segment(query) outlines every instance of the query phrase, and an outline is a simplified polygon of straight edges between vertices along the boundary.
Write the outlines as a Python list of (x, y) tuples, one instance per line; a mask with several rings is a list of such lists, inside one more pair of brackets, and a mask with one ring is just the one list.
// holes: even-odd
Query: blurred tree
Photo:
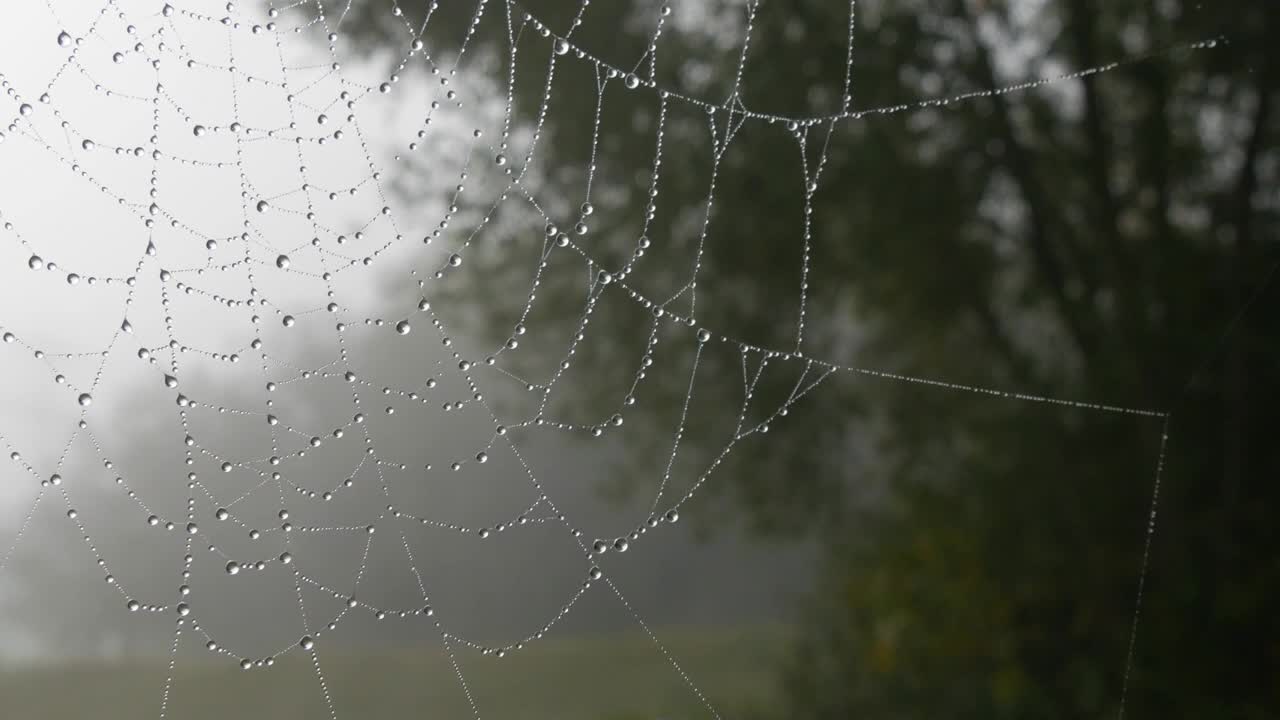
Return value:
[[(828, 157), (812, 205), (812, 239), (802, 351), (809, 356), (954, 382), (1173, 411), (1165, 483), (1127, 705), (1134, 717), (1280, 718), (1280, 623), (1269, 609), (1280, 589), (1274, 513), (1280, 457), (1267, 434), (1280, 392), (1280, 337), (1274, 330), (1280, 169), (1279, 4), (1055, 0), (1050, 2), (862, 0), (853, 41), (852, 108), (886, 107), (929, 97), (979, 93), (962, 101), (786, 130), (782, 123), (747, 122), (720, 161), (698, 284), (697, 322), (767, 348), (797, 347), (804, 219), (802, 158)], [(830, 553), (787, 676), (792, 718), (894, 717), (1073, 718), (1117, 713), (1161, 427), (1157, 419), (982, 397), (913, 383), (829, 379), (763, 441), (740, 444), (698, 498), (700, 515), (741, 513), (756, 532), (822, 537)], [(566, 61), (557, 69), (542, 169), (570, 215), (569, 188), (583, 186), (594, 149), (600, 156), (589, 245), (596, 260), (617, 270), (633, 250), (645, 210), (660, 103), (620, 101), (619, 79), (606, 84), (599, 149), (592, 146), (596, 96), (589, 64)], [(757, 5), (738, 97), (747, 109), (795, 116), (841, 112), (850, 8), (839, 3), (798, 0)], [(657, 211), (647, 230), (663, 273), (635, 273), (630, 283), (653, 298), (676, 294), (693, 264), (712, 178), (707, 126), (702, 111), (671, 101), (666, 118)], [(733, 90), (747, 12), (741, 3), (717, 2), (670, 22), (660, 40), (654, 76), (658, 85), (718, 102)], [(692, 346), (672, 341), (629, 421), (653, 430), (634, 433), (621, 489), (650, 488), (667, 460), (673, 417), (685, 401)], [(603, 411), (619, 401), (595, 391), (629, 383), (637, 353), (628, 340), (649, 335), (649, 317), (606, 305), (576, 363), (588, 373), (572, 403)], [(709, 351), (703, 354), (683, 448), (705, 466), (724, 445), (723, 416), (741, 394), (739, 355)], [(657, 11), (649, 4), (596, 2), (574, 40), (619, 67), (643, 56)], [(525, 121), (539, 114), (547, 48), (531, 45), (514, 95)], [(1149, 53), (1151, 59), (1013, 94), (981, 91)], [(583, 300), (581, 277), (562, 283), (550, 275), (538, 302), (570, 317)], [(798, 364), (778, 359), (755, 391), (761, 407), (787, 396)], [(455, 46), (475, 8), (446, 4), (427, 33)], [(513, 252), (483, 260), (494, 283), (518, 283), (528, 265)], [(529, 7), (552, 28), (568, 28), (578, 5), (547, 0)], [(373, 47), (388, 25), (376, 11), (354, 11), (352, 21)], [(499, 307), (476, 323), (478, 333), (510, 325)], [(506, 40), (474, 49), (501, 68)], [(1166, 48), (1217, 38), (1213, 48), (1193, 52)], [(687, 313), (687, 291), (667, 308)], [(505, 23), (500, 2), (487, 21)]]

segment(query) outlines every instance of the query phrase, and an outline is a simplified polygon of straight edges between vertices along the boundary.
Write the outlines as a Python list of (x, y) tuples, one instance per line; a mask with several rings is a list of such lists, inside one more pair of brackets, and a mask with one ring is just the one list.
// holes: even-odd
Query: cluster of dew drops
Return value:
[[(598, 555), (609, 551), (626, 552), (632, 542), (646, 529), (656, 527), (660, 521), (656, 515), (648, 519), (646, 527), (611, 541), (597, 540), (591, 545), (591, 551)], [(225, 574), (235, 576), (246, 570), (263, 570), (267, 566), (264, 560), (244, 563), (229, 559), (224, 566)], [(55, 271), (59, 269), (56, 263), (46, 260), (33, 253), (28, 260), (29, 269)], [(57, 44), (64, 48), (78, 47), (80, 40), (63, 30), (56, 38)], [(567, 55), (572, 49), (568, 39), (557, 37), (552, 47), (557, 55)], [(242, 659), (241, 666), (245, 669), (273, 664), (275, 658), (269, 657), (261, 660)], [(157, 610), (162, 608), (142, 604), (138, 600), (129, 599), (126, 606), (130, 611)], [(402, 336), (411, 333), (411, 324), (406, 318), (394, 323), (394, 330)], [(624, 83), (630, 90), (638, 87), (644, 82), (632, 72), (624, 76)], [(276, 267), (283, 270), (290, 269), (291, 261), (287, 254), (279, 254), (275, 261)], [(87, 391), (77, 394), (78, 405), (88, 408), (94, 399)], [(556, 236), (556, 244), (562, 248), (569, 244), (568, 236), (549, 229), (547, 234)], [(315, 643), (314, 637), (306, 635), (297, 642), (302, 650), (311, 650)], [(661, 520), (674, 524), (679, 518), (678, 511), (673, 508), (662, 514)], [(447, 258), (447, 264), (454, 269), (462, 264), (462, 256), (454, 252)], [(589, 580), (599, 580), (603, 575), (602, 569), (593, 565), (588, 572)], [(179, 616), (185, 618), (190, 615), (190, 607), (184, 602), (175, 606)], [(78, 273), (68, 272), (65, 281), (71, 285), (78, 285), (82, 279)], [(696, 337), (701, 344), (713, 338), (709, 331), (700, 328)], [(601, 271), (598, 280), (601, 284), (609, 284), (615, 278), (609, 272)], [(176, 388), (179, 382), (171, 375), (165, 373), (164, 384), (169, 388)], [(30, 104), (24, 103), (18, 108), (21, 116), (30, 116), (34, 110)], [(276, 559), (282, 564), (289, 565), (293, 560), (292, 554), (286, 551)], [(185, 527), (186, 534), (195, 535), (200, 531), (197, 524), (189, 521)], [(259, 200), (255, 205), (257, 212), (267, 212), (271, 205), (265, 200)], [(196, 137), (204, 136), (208, 129), (196, 123), (191, 130)], [(227, 520), (230, 515), (226, 508), (220, 508), (214, 513), (217, 520)], [(580, 220), (573, 228), (579, 236), (587, 232), (586, 224)], [(89, 151), (95, 149), (94, 141), (84, 138), (81, 144), (82, 149)], [(284, 327), (292, 327), (297, 320), (291, 315), (285, 315), (282, 320)], [(581, 210), (583, 220), (594, 211), (589, 203), (584, 203)], [(499, 152), (494, 159), (496, 164), (503, 167), (507, 164), (507, 157)], [(159, 517), (150, 514), (146, 524), (153, 526), (163, 524)], [(166, 4), (161, 13), (168, 18), (176, 12), (172, 5)], [(5, 332), (0, 338), (7, 343), (16, 342), (13, 332)], [(210, 651), (226, 652), (210, 639), (206, 645)], [(477, 462), (484, 463), (489, 459), (487, 453), (482, 451), (476, 455)], [(123, 53), (117, 52), (112, 55), (113, 62), (120, 63), (125, 58)], [(136, 277), (130, 276), (122, 280), (130, 287), (136, 286)], [(670, 6), (663, 4), (661, 13), (664, 18), (671, 13)], [(430, 606), (413, 612), (429, 615), (433, 614)], [(184, 596), (189, 595), (191, 590), (185, 583), (179, 591)], [(48, 482), (57, 486), (61, 479), (56, 473)], [(458, 365), (464, 372), (469, 369), (470, 363), (464, 360)], [(390, 86), (385, 82), (378, 87), (382, 93), (389, 92)], [(126, 318), (121, 329), (130, 333), (132, 329)], [(78, 518), (78, 512), (72, 508), (67, 515), (73, 519)], [(615, 415), (610, 424), (621, 425), (621, 417)], [(221, 468), (226, 472), (230, 472), (231, 464), (224, 461)], [(358, 604), (353, 597), (346, 602), (350, 609)], [(493, 651), (486, 649), (485, 652), (503, 656), (504, 650)], [(175, 530), (174, 522), (165, 522), (166, 529)], [(489, 535), (489, 529), (480, 529), (481, 538)], [(422, 48), (421, 40), (415, 40), (415, 51)], [(326, 117), (321, 113), (316, 122), (324, 124)], [(380, 620), (387, 613), (379, 609), (376, 613)], [(97, 278), (87, 277), (88, 284), (96, 284)], [(281, 520), (287, 520), (287, 511), (281, 511)], [(274, 18), (278, 11), (272, 7), (269, 14)], [(143, 350), (138, 355), (146, 360), (147, 351)], [(36, 350), (36, 357), (44, 357), (43, 351)], [(140, 53), (143, 49), (140, 43), (134, 50)], [(318, 445), (318, 438), (313, 438), (311, 445)], [(253, 530), (250, 536), (259, 536), (260, 532)], [(154, 248), (148, 247), (148, 254), (154, 254)], [(109, 284), (117, 278), (104, 278)], [(189, 571), (184, 571), (184, 578), (189, 577)], [(108, 582), (113, 582), (113, 577), (108, 575)], [(333, 629), (335, 625), (331, 622), (328, 629)], [(577, 18), (573, 23), (578, 24), (582, 21)], [(374, 532), (371, 525), (366, 531)], [(187, 555), (188, 566), (192, 559)], [(457, 470), (458, 462), (452, 466)], [(581, 531), (574, 531), (579, 537)], [(130, 25), (131, 34), (135, 29)], [(285, 523), (286, 530), (291, 526)]]

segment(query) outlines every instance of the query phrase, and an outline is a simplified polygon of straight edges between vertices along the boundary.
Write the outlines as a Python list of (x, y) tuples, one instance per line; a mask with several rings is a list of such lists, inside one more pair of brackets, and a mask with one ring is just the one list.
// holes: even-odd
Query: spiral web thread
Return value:
[[(31, 353), (69, 394), (49, 401), (81, 405), (56, 465), (38, 468), (0, 434), (19, 476), (28, 474), (39, 486), (14, 541), (0, 557), (1, 572), (42, 502), (59, 497), (102, 573), (131, 611), (176, 619), (159, 717), (168, 715), (179, 645), (186, 635), (249, 671), (271, 665), (288, 652), (308, 654), (331, 717), (339, 717), (316, 650), (348, 613), (370, 613), (381, 619), (428, 618), (435, 626), (475, 717), (482, 715), (454, 654), (461, 648), (500, 658), (544, 637), (591, 588), (604, 587), (620, 601), (692, 692), (719, 718), (706, 696), (596, 563), (602, 554), (620, 552), (677, 520), (682, 507), (742, 440), (765, 432), (798, 401), (834, 375), (850, 373), (1018, 401), (1168, 420), (1164, 412), (1027, 394), (844, 365), (804, 353), (806, 303), (814, 235), (807, 212), (820, 186), (832, 134), (840, 123), (1017, 91), (1098, 73), (1142, 57), (998, 89), (867, 110), (852, 109), (855, 3), (851, 3), (841, 112), (820, 117), (783, 117), (746, 109), (737, 92), (748, 56), (756, 5), (747, 2), (737, 74), (727, 101), (714, 103), (658, 87), (654, 79), (668, 7), (654, 8), (649, 48), (631, 69), (616, 67), (575, 44), (574, 33), (590, 6), (583, 0), (571, 28), (551, 28), (511, 0), (480, 0), (450, 69), (437, 64), (422, 38), (436, 6), (433, 2), (422, 25), (414, 26), (393, 1), (386, 13), (396, 28), (394, 72), (385, 81), (368, 86), (345, 78), (337, 46), (351, 3), (328, 9), (318, 0), (265, 9), (210, 2), (174, 3), (134, 12), (124, 0), (108, 0), (87, 25), (66, 28), (55, 40), (66, 58), (44, 88), (20, 88), (0, 71), (10, 118), (0, 139), (37, 146), (70, 178), (91, 185), (136, 218), (146, 237), (131, 274), (106, 277), (46, 255), (39, 240), (5, 218), (4, 235), (30, 252), (29, 267), (81, 292), (101, 286), (125, 288), (116, 328), (102, 350), (86, 353), (38, 347), (1, 323), (0, 359)], [(422, 299), (392, 318), (352, 317), (333, 292), (337, 276), (377, 267), (390, 248), (420, 242), (403, 224), (358, 114), (367, 99), (399, 91), (400, 72), (415, 66), (440, 81), (410, 154), (431, 143), (431, 119), (461, 110), (467, 93), (450, 83), (480, 22), (495, 15), (507, 34), (509, 88), (514, 88), (517, 58), (546, 56), (546, 85), (531, 137), (517, 153), (510, 91), (497, 139), (476, 130), (459, 171), (451, 205), (421, 241), (446, 244), (448, 256), (433, 266), (408, 270)], [(112, 454), (95, 433), (95, 401), (108, 357), (135, 354), (150, 378), (174, 397), (187, 465), (210, 461), (224, 472), (250, 472), (260, 481), (238, 497), (219, 485), (219, 476), (187, 472), (186, 516), (161, 517), (123, 476), (115, 480), (155, 531), (179, 536), (185, 548), (179, 588), (172, 599), (137, 597), (113, 571), (86, 528), (71, 482), (63, 483), (64, 464), (74, 444), (87, 444), (109, 472)], [(805, 214), (795, 347), (784, 350), (752, 346), (696, 322), (698, 282), (721, 157), (747, 122), (783, 124), (801, 152)], [(534, 490), (535, 501), (513, 516), (475, 528), (405, 512), (383, 470), (405, 470), (404, 464), (383, 456), (365, 415), (378, 390), (399, 402), (426, 405), (436, 384), (434, 377), (415, 387), (387, 387), (351, 371), (344, 339), (350, 322), (403, 335), (435, 330), (452, 357), (431, 367), (464, 383), (468, 397), (443, 403), (445, 412), (479, 411), (493, 430), (475, 452), (445, 461), (447, 467), (486, 463), (491, 453), (510, 453)], [(607, 268), (591, 254), (587, 235), (605, 90), (638, 94), (658, 108), (649, 202), (655, 203), (661, 174), (664, 122), (676, 104), (704, 111), (711, 137), (711, 185), (687, 283), (665, 301), (644, 295), (628, 278), (645, 260), (652, 203), (635, 248), (621, 267)], [(586, 538), (558, 506), (522, 453), (514, 429), (542, 428), (598, 435), (616, 432), (655, 365), (659, 331), (674, 329), (695, 348), (683, 410), (673, 431), (670, 456), (645, 521), (613, 538)], [(403, 526), (415, 523), (497, 541), (530, 524), (562, 526), (582, 553), (585, 580), (547, 623), (503, 646), (482, 645), (454, 632), (431, 608), (427, 582), (419, 571)], [(456, 348), (431, 302), (432, 284), (454, 273), (504, 202), (517, 200), (531, 213), (543, 250), (510, 341), (490, 354), (469, 355)], [(610, 293), (651, 313), (651, 330), (617, 414), (593, 425), (557, 422), (545, 413), (600, 300)], [(208, 553), (226, 574), (291, 573), (304, 633), (272, 653), (247, 656), (207, 633), (187, 583), (197, 556)], [(501, 365), (502, 354), (516, 351), (551, 256), (573, 257), (592, 279), (572, 336), (550, 378), (522, 382), (538, 407), (528, 418), (501, 418), (481, 389), (496, 379), (516, 377)], [(540, 198), (528, 171), (545, 147), (539, 136), (550, 109), (552, 79), (560, 63), (586, 63), (595, 74), (598, 92), (591, 159), (582, 205), (565, 217)], [(347, 587), (334, 587), (305, 574), (294, 561), (290, 538), (297, 532), (349, 533), (367, 556), (379, 528), (399, 541), (422, 596), (397, 607), (375, 607), (355, 597), (365, 562)], [(668, 493), (705, 348), (724, 343), (741, 354), (743, 395), (732, 434), (711, 463), (679, 494)], [(238, 192), (214, 199), (242, 221), (243, 233), (214, 237), (167, 206), (161, 176), (176, 165), (234, 173)], [(134, 128), (138, 143), (118, 146), (62, 117), (57, 100), (62, 85), (82, 76), (99, 96), (150, 108), (151, 128)], [(372, 469), (387, 501), (382, 514), (340, 527), (294, 527), (285, 508), (288, 489), (303, 503), (335, 499), (362, 469)], [(266, 395), (258, 407), (232, 407), (185, 394), (183, 359), (191, 353), (223, 363), (257, 364)], [(350, 414), (321, 437), (295, 428), (271, 400), (278, 386), (295, 382), (346, 382), (351, 392)], [(187, 346), (168, 309), (178, 294), (238, 316), (253, 340), (233, 350), (207, 351)], [(274, 354), (263, 327), (290, 328), (310, 313), (332, 314), (336, 360), (322, 367), (293, 368)], [(271, 457), (226, 458), (203, 444), (188, 422), (194, 412), (216, 412), (270, 430)], [(248, 528), (235, 515), (242, 504), (280, 501), (279, 527), (252, 535), (279, 534), (283, 550), (268, 557), (232, 557), (217, 544), (218, 527)], [(357, 468), (325, 490), (299, 485), (279, 469), (350, 433), (365, 445)], [(225, 124), (190, 113), (160, 79), (172, 67), (224, 77), (232, 89)], [(298, 165), (292, 189), (273, 194), (255, 180), (246, 159), (260, 142), (292, 146)], [(323, 190), (307, 173), (312, 158), (341, 143), (359, 145), (364, 167), (349, 167), (350, 188)], [(305, 255), (318, 264), (322, 300), (290, 306), (272, 300), (273, 272), (304, 273), (293, 266)], [(478, 219), (456, 229), (457, 202), (470, 190), (468, 178), (483, 163), (505, 183)], [(773, 362), (794, 368), (795, 386), (783, 403), (748, 421), (753, 389)], [(132, 323), (148, 310), (134, 299), (143, 276), (157, 277), (164, 341), (139, 349)], [(86, 170), (81, 158), (106, 152), (146, 170), (149, 198)], [(139, 63), (157, 78), (150, 96), (121, 92), (95, 79), (95, 63)], [(288, 112), (288, 125), (258, 128), (240, 120), (248, 91), (272, 93)], [(167, 152), (165, 139), (179, 133), (193, 138), (233, 138), (233, 152), (218, 159), (191, 159)], [(326, 221), (326, 199), (358, 196), (367, 220), (352, 241)], [(165, 262), (165, 247), (180, 240), (205, 246), (210, 254), (204, 266), (177, 270)], [(293, 247), (261, 227), (273, 215), (300, 222), (318, 240)], [(82, 357), (99, 358), (95, 379), (82, 387), (62, 376), (60, 363)], [(291, 66), (286, 51), (294, 43), (329, 48), (328, 65)], [(304, 586), (343, 602), (336, 616), (317, 619), (303, 601)], [(240, 67), (237, 57), (248, 42), (275, 52), (275, 67)], [(233, 297), (208, 288), (205, 277), (230, 274), (243, 279), (249, 292)], [(226, 37), (222, 56), (194, 55), (186, 39)], [(234, 261), (214, 260), (218, 248), (237, 250)], [(61, 139), (41, 131), (41, 118), (57, 126)], [(350, 256), (341, 245), (362, 243), (364, 256)], [(46, 0), (47, 11), (62, 26), (58, 2)], [(1158, 476), (1146, 541), (1154, 530)], [(380, 247), (364, 235), (388, 234)], [(1212, 47), (1209, 41), (1173, 49)]]

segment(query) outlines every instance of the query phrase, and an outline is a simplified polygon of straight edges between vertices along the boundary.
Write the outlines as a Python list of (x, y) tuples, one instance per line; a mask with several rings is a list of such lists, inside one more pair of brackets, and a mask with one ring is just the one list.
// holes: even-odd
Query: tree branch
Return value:
[[(1084, 102), (1084, 130), (1090, 149), (1087, 159), (1090, 182), (1096, 194), (1096, 229), (1103, 237), (1110, 254), (1110, 285), (1119, 302), (1121, 321), (1130, 335), (1138, 339), (1144, 328), (1139, 314), (1142, 282), (1140, 267), (1124, 243), (1119, 222), (1119, 205), (1110, 179), (1114, 160), (1106, 129), (1109, 125), (1106, 109), (1098, 91), (1098, 75), (1089, 75), (1082, 78)], [(1099, 63), (1093, 30), (1093, 19), (1098, 16), (1092, 0), (1072, 0), (1070, 30), (1081, 67), (1096, 67)], [(1134, 345), (1141, 346), (1140, 340)]]
[[(1044, 196), (1036, 180), (1026, 151), (1016, 136), (1008, 104), (1002, 94), (992, 94), (991, 99), (994, 106), (998, 129), (1008, 150), (1009, 168), (1027, 207), (1029, 219), (1029, 241), (1038, 272), (1048, 286), (1051, 296), (1068, 331), (1079, 350), (1088, 355), (1094, 348), (1092, 337), (1076, 305), (1067, 294), (1065, 272), (1050, 240), (1048, 211)], [(993, 90), (998, 87), (989, 51), (979, 34), (975, 19), (961, 2), (962, 13), (970, 20), (980, 80), (986, 87)]]
[[(1252, 130), (1245, 143), (1243, 160), (1233, 196), (1236, 234), (1234, 254), (1229, 259), (1229, 307), (1233, 310), (1244, 305), (1248, 294), (1245, 287), (1246, 273), (1253, 250), (1253, 197), (1258, 184), (1257, 161), (1263, 146), (1263, 138), (1270, 120), (1271, 100), (1268, 82), (1262, 81), (1257, 88), (1257, 106), (1254, 113)], [(1224, 469), (1224, 499), (1229, 514), (1237, 501), (1241, 481), (1245, 474), (1244, 460), (1247, 456), (1245, 426), (1247, 421), (1248, 379), (1247, 346), (1248, 334), (1242, 334), (1228, 349), (1225, 370), (1226, 407)]]

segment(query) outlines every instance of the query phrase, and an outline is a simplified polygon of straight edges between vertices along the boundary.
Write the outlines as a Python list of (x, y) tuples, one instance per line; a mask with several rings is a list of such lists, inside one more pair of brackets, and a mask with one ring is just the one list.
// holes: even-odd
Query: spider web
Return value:
[[(416, 24), (393, 2), (384, 13), (393, 34), (389, 75), (359, 80), (343, 63), (342, 27), (352, 3), (328, 10), (319, 0), (263, 9), (220, 2), (158, 4), (111, 0), (95, 10), (48, 0), (56, 67), (42, 86), (25, 86), (0, 73), (12, 116), (0, 137), (16, 168), (41, 161), (100, 195), (95, 206), (78, 208), (79, 221), (102, 225), (92, 248), (46, 229), (27, 230), (13, 208), (1, 207), (9, 249), (45, 288), (68, 294), (84, 315), (83, 332), (32, 330), (35, 309), (5, 306), (1, 352), (6, 366), (42, 379), (32, 390), (49, 409), (24, 428), (10, 422), (0, 433), (14, 467), (7, 481), (35, 481), (28, 512), (0, 563), (1, 571), (43, 504), (61, 502), (102, 574), (128, 610), (174, 623), (171, 658), (158, 715), (169, 715), (179, 645), (191, 641), (251, 672), (294, 652), (308, 655), (331, 718), (339, 715), (317, 653), (337, 627), (354, 614), (432, 625), (476, 717), (482, 715), (455, 654), (464, 650), (498, 658), (524, 649), (551, 633), (585, 595), (601, 588), (616, 598), (713, 716), (720, 714), (602, 568), (677, 521), (682, 509), (740, 443), (765, 433), (799, 401), (836, 375), (855, 374), (1019, 401), (1149, 418), (1167, 424), (1167, 413), (973, 386), (852, 366), (804, 352), (809, 271), (821, 229), (802, 221), (794, 346), (765, 349), (699, 323), (697, 295), (721, 159), (746, 123), (775, 124), (796, 143), (804, 169), (798, 192), (807, 210), (821, 188), (831, 134), (844, 122), (1032, 88), (1106, 71), (1120, 62), (988, 91), (865, 110), (852, 108), (855, 5), (851, 2), (841, 110), (827, 116), (787, 117), (747, 109), (739, 96), (757, 6), (745, 5), (738, 73), (726, 101), (712, 101), (664, 89), (655, 82), (661, 37), (671, 21), (668, 6), (654, 7), (647, 51), (631, 68), (617, 67), (575, 43), (575, 32), (590, 8), (583, 0), (569, 28), (551, 28), (512, 0), (478, 1), (470, 27), (453, 48), (431, 48), (424, 40), (437, 3)], [(415, 525), (483, 541), (517, 543), (525, 528), (554, 528), (580, 554), (581, 583), (544, 622), (495, 645), (457, 631), (432, 607), (431, 578), (421, 573), (406, 530)], [(684, 401), (647, 517), (606, 537), (587, 536), (565, 511), (522, 448), (533, 431), (624, 437), (624, 420), (653, 374), (688, 372)], [(592, 244), (603, 109), (618, 94), (656, 110), (649, 173), (650, 204), (622, 261), (613, 262)], [(676, 112), (699, 114), (707, 124), (711, 182), (691, 259), (671, 264), (650, 235), (662, 172), (664, 131)], [(560, 419), (556, 404), (597, 310), (610, 301), (638, 309), (651, 317), (623, 386), (599, 391), (619, 397), (615, 411), (585, 422)], [(440, 289), (484, 255), (488, 234), (502, 234), (535, 249), (525, 286), (492, 294), (517, 299), (505, 342), (490, 349), (463, 340), (441, 310), (453, 297)], [(150, 595), (114, 569), (90, 525), (106, 508), (81, 506), (69, 459), (77, 447), (89, 451), (132, 507), (132, 519), (106, 518), (148, 528), (147, 542), (179, 547), (169, 593)], [(301, 631), (257, 645), (225, 641), (203, 616), (196, 569), (242, 582), (275, 573), (290, 585)], [(595, 75), (597, 99), (585, 191), (578, 202), (541, 166), (557, 68), (574, 62)], [(720, 452), (681, 485), (678, 459), (704, 353), (725, 350), (740, 355), (743, 393)], [(512, 511), (500, 518), (451, 517), (419, 499), (421, 481), (483, 468), (501, 470)], [(146, 431), (171, 469), (165, 485), (133, 476), (113, 461), (133, 438), (107, 414), (135, 411), (169, 419)], [(375, 540), (389, 536), (415, 580), (418, 594), (386, 605), (358, 593)], [(309, 572), (299, 537), (331, 536), (360, 556), (355, 572), (338, 579)], [(367, 120), (382, 99), (407, 94), (422, 108), (413, 137), (387, 138)], [(517, 60), (545, 64), (545, 88), (533, 124), (519, 122), (513, 100)], [(576, 313), (541, 313), (540, 290), (550, 273), (579, 274), (584, 288)], [(501, 33), (507, 65), (467, 73), (463, 62), (480, 29)], [(425, 462), (403, 445), (423, 427), (458, 426), (469, 444), (430, 448)], [(758, 408), (752, 393), (768, 369), (795, 377), (790, 394), (775, 406)], [(377, 353), (418, 358), (414, 376), (388, 378), (377, 372)], [(559, 359), (533, 380), (515, 358), (539, 342), (538, 355)], [(693, 348), (690, 368), (662, 367), (659, 342)], [(430, 186), (397, 193), (394, 172), (428, 167)], [(676, 281), (663, 295), (645, 289), (642, 272), (655, 262)], [(74, 118), (61, 101), (67, 95), (93, 103), (98, 113)], [(354, 466), (340, 468), (328, 452), (338, 446), (359, 454)], [(493, 400), (513, 388), (526, 404), (518, 413)], [(1164, 452), (1162, 439), (1147, 538), (1149, 548)], [(375, 499), (342, 504), (365, 486), (375, 488)]]

